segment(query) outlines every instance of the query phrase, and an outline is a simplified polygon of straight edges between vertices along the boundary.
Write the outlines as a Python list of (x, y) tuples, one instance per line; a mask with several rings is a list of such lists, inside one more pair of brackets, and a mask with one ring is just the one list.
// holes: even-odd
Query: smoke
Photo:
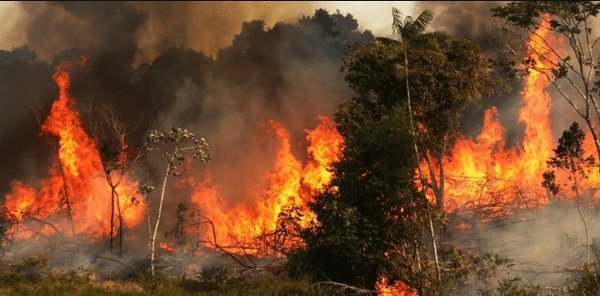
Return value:
[(240, 24), (245, 21), (262, 20), (268, 28), (279, 22), (293, 22), (303, 15), (312, 14), (312, 9), (308, 2), (253, 2), (187, 2), (171, 3), (149, 2), (137, 2), (133, 5), (148, 16), (148, 21), (138, 30), (136, 39), (139, 50), (137, 54), (136, 62), (148, 62), (152, 60), (167, 48), (174, 46), (180, 46), (204, 53), (210, 56), (215, 56), (218, 50), (228, 47), (240, 29)]
[(238, 33), (242, 22), (253, 20), (263, 20), (269, 28), (279, 22), (296, 21), (300, 16), (312, 13), (312, 6), (307, 2), (175, 2), (168, 3), (152, 2), (108, 2), (89, 4), (82, 2), (59, 3), (55, 2), (8, 2), (0, 6), (0, 17), (4, 25), (0, 32), (3, 49), (27, 45), (37, 53), (42, 60), (49, 61), (63, 50), (74, 48), (102, 52), (108, 47), (116, 48), (129, 45), (136, 46), (135, 61), (136, 65), (151, 62), (167, 49), (176, 46), (193, 49), (211, 56), (216, 54), (217, 50), (229, 46), (234, 37)]
[(267, 29), (263, 21), (244, 22), (241, 33), (233, 40), (232, 46), (219, 51), (215, 61), (207, 69), (200, 80), (185, 79), (174, 95), (175, 101), (158, 113), (157, 121), (163, 130), (174, 126), (183, 126), (199, 132), (212, 144), (214, 161), (207, 165), (213, 182), (222, 186), (221, 192), (231, 204), (249, 199), (254, 191), (265, 185), (264, 176), (272, 170), (273, 157), (276, 153), (277, 145), (273, 131), (266, 123), (270, 119), (282, 122), (291, 132), (293, 144), (301, 144), (295, 148), (298, 155), (305, 155), (305, 128), (316, 127), (316, 115), (331, 115), (341, 101), (351, 97), (352, 93), (346, 85), (340, 72), (341, 60), (349, 42), (353, 40), (368, 40), (372, 38), (371, 33), (357, 31), (358, 23), (352, 17), (318, 11), (314, 16), (300, 19), (297, 25), (277, 23), (272, 29)]
[[(475, 216), (470, 219), (465, 215), (455, 219), (451, 229), (459, 223), (465, 221), (474, 227), (467, 229), (456, 229), (450, 232), (451, 240), (471, 252), (477, 254), (491, 253), (512, 259), (514, 264), (508, 273), (503, 273), (498, 276), (508, 278), (519, 277), (526, 283), (540, 284), (545, 287), (561, 288), (569, 284), (574, 275), (573, 266), (579, 265), (587, 260), (585, 229), (575, 201), (568, 202), (555, 200), (543, 208), (521, 210), (503, 219), (481, 224)], [(591, 248), (589, 260), (594, 261), (600, 254), (600, 240), (597, 235), (600, 230), (600, 222), (597, 218), (597, 209), (582, 207), (582, 214), (586, 221)], [(482, 287), (480, 283), (463, 287), (456, 295), (468, 294), (467, 291)], [(581, 204), (586, 205), (584, 197)]]
[[(192, 175), (200, 180), (210, 176), (213, 186), (218, 186), (226, 204), (232, 207), (239, 203), (253, 203), (257, 192), (266, 188), (266, 175), (272, 171), (274, 158), (279, 145), (275, 133), (267, 123), (271, 119), (281, 122), (291, 131), (293, 148), (300, 159), (306, 156), (305, 128), (315, 128), (317, 115), (331, 115), (341, 101), (353, 96), (340, 71), (341, 59), (351, 41), (373, 39), (371, 32), (359, 30), (359, 24), (351, 15), (331, 14), (321, 10), (300, 18), (297, 5), (261, 4), (255, 7), (248, 4), (178, 3), (70, 3), (21, 3), (16, 6), (23, 14), (23, 18), (13, 23), (24, 33), (26, 46), (0, 52), (0, 107), (14, 112), (2, 122), (0, 166), (6, 168), (0, 176), (0, 192), (2, 196), (10, 192), (10, 180), (19, 180), (33, 185), (44, 176), (56, 153), (49, 137), (39, 137), (40, 125), (48, 114), (52, 102), (58, 95), (51, 78), (54, 67), (64, 60), (79, 60), (82, 54), (89, 55), (89, 62), (83, 69), (73, 69), (70, 92), (83, 116), (87, 107), (108, 102), (113, 106), (117, 115), (130, 126), (139, 128), (129, 137), (128, 145), (138, 147), (151, 129), (167, 130), (174, 126), (187, 128), (210, 143), (213, 160)], [(150, 158), (146, 164), (148, 169), (140, 173), (141, 180), (156, 184), (164, 169), (158, 158)], [(163, 212), (168, 216), (162, 226), (167, 232), (174, 224), (176, 205), (189, 197), (182, 192), (170, 199)], [(242, 23), (246, 18), (259, 19)], [(231, 15), (215, 13), (224, 10)]]

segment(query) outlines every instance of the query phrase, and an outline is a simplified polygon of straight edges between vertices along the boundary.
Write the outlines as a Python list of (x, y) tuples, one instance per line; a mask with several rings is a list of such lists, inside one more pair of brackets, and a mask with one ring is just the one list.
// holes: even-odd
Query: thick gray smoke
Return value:
[[(194, 3), (87, 3), (72, 2), (68, 3), (22, 3), (22, 11), (28, 15), (26, 23), (20, 24), (26, 33), (28, 45), (8, 51), (0, 51), (0, 108), (14, 111), (1, 121), (0, 192), (2, 196), (10, 191), (10, 180), (20, 180), (33, 185), (46, 173), (55, 155), (48, 137), (39, 137), (40, 123), (48, 114), (52, 102), (59, 95), (51, 78), (54, 67), (64, 60), (79, 60), (82, 54), (89, 55), (89, 63), (83, 69), (73, 69), (70, 93), (81, 111), (91, 104), (110, 102), (119, 116), (131, 126), (141, 123), (128, 140), (131, 147), (139, 146), (151, 129), (167, 130), (174, 126), (187, 128), (200, 137), (205, 137), (211, 146), (212, 161), (206, 166), (198, 165), (220, 188), (226, 203), (232, 206), (254, 197), (253, 192), (266, 184), (265, 175), (272, 171), (278, 145), (276, 134), (266, 123), (271, 119), (283, 123), (290, 131), (294, 151), (298, 158), (306, 157), (305, 129), (317, 127), (317, 115), (331, 115), (341, 101), (353, 96), (340, 71), (341, 59), (351, 41), (373, 39), (371, 32), (358, 30), (358, 23), (351, 15), (333, 14), (320, 10), (289, 23), (277, 22), (297, 15), (296, 4), (289, 6), (262, 4), (250, 10), (248, 4), (239, 4), (228, 17), (218, 11), (228, 11), (230, 4)], [(166, 205), (164, 231), (173, 228), (176, 204), (189, 198), (182, 194)], [(151, 183), (163, 173), (163, 167), (150, 160), (140, 178)], [(267, 19), (242, 22), (248, 16)], [(226, 36), (233, 32), (237, 32), (230, 41)], [(200, 23), (193, 18), (204, 18)]]

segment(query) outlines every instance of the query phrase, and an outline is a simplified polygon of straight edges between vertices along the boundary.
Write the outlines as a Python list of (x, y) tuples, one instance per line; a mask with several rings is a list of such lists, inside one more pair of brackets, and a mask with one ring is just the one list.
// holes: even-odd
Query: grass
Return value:
[(133, 279), (119, 281), (111, 280), (95, 280), (95, 272), (86, 270), (55, 271), (50, 268), (46, 257), (33, 257), (0, 273), (0, 295), (172, 295), (233, 296), (244, 295), (303, 296), (340, 295), (339, 291), (329, 290), (322, 287), (314, 286), (309, 280), (293, 280), (272, 272), (267, 272), (252, 276), (235, 276), (225, 268), (212, 268), (203, 270), (192, 279), (187, 279), (159, 274), (153, 277), (147, 272), (140, 271)]

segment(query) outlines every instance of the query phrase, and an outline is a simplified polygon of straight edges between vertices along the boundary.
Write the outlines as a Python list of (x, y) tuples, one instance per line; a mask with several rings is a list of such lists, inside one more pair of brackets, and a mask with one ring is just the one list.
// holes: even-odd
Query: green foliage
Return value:
[(405, 17), (398, 9), (394, 8), (392, 10), (393, 19), (393, 23), (392, 27), (394, 32), (400, 36), (404, 43), (411, 42), (421, 35), (422, 35), (428, 25), (433, 19), (433, 13), (428, 10), (423, 11), (415, 20), (410, 16)]
[[(329, 280), (372, 289), (378, 277), (384, 274), (388, 275), (392, 281), (401, 277), (411, 284), (414, 282), (423, 283), (428, 280), (414, 273), (415, 258), (406, 258), (407, 254), (412, 254), (422, 248), (422, 235), (428, 224), (427, 216), (428, 203), (416, 190), (413, 180), (415, 164), (405, 113), (402, 108), (395, 107), (389, 115), (385, 115), (378, 121), (366, 121), (345, 140), (345, 149), (339, 162), (333, 164), (334, 174), (330, 185), (309, 204), (310, 209), (316, 214), (318, 223), (313, 224), (302, 233), (307, 248), (289, 256), (289, 272), (294, 276), (309, 274), (317, 280)], [(336, 120), (344, 114), (350, 114), (343, 108), (336, 116)]]
[(596, 295), (600, 295), (600, 258), (589, 264), (584, 264), (582, 272), (575, 276), (578, 278), (576, 279), (577, 283), (567, 289), (568, 295), (577, 296)]
[(336, 288), (315, 286), (307, 280), (291, 280), (287, 278), (277, 277), (270, 273), (266, 273), (259, 275), (235, 273), (219, 267), (205, 269), (194, 279), (188, 279), (170, 276), (158, 273), (153, 277), (148, 270), (139, 273), (137, 278), (126, 281), (102, 281), (94, 279), (94, 273), (86, 270), (56, 271), (49, 268), (47, 257), (32, 257), (0, 274), (0, 295), (133, 295), (213, 295), (229, 295), (233, 296), (246, 295), (254, 295), (258, 296), (267, 295), (277, 296), (286, 295), (302, 295), (309, 296), (342, 295)]
[[(344, 138), (345, 146), (340, 161), (332, 165), (334, 174), (331, 183), (309, 206), (316, 215), (318, 223), (312, 225), (302, 233), (307, 247), (289, 256), (289, 273), (294, 276), (307, 274), (318, 280), (329, 280), (372, 289), (380, 275), (387, 275), (391, 282), (400, 279), (418, 289), (432, 289), (436, 284), (435, 265), (424, 248), (423, 236), (432, 218), (434, 223), (440, 219), (416, 185), (415, 170), (421, 157), (426, 157), (425, 151), (429, 151), (438, 157), (442, 155), (458, 128), (461, 114), (465, 106), (479, 98), (481, 92), (489, 88), (488, 62), (479, 56), (479, 48), (467, 40), (454, 38), (444, 33), (422, 34), (433, 15), (427, 11), (415, 19), (403, 16), (394, 9), (394, 30), (400, 34), (403, 42), (380, 38), (373, 41), (353, 43), (345, 57), (343, 70), (348, 70), (346, 80), (359, 96), (342, 104), (335, 116), (338, 131)], [(411, 121), (406, 111), (409, 103), (407, 81), (410, 88), (412, 115), (419, 126), (411, 131)], [(415, 143), (420, 146), (422, 155), (416, 156)], [(406, 60), (410, 61), (410, 70), (406, 71)]]
[(487, 253), (482, 256), (474, 256), (462, 249), (450, 245), (446, 245), (440, 251), (440, 264), (443, 271), (441, 274), (442, 280), (442, 285), (438, 288), (443, 291), (451, 291), (463, 285), (479, 282), (486, 284), (496, 281), (499, 274), (508, 270), (514, 265), (513, 260), (496, 254)]
[[(583, 147), (583, 143), (585, 135), (577, 122), (573, 122), (569, 129), (564, 131), (562, 136), (559, 139), (559, 144), (557, 148), (553, 150), (555, 154), (547, 163), (553, 170), (548, 171), (543, 174), (544, 181), (542, 185), (550, 190), (554, 195), (558, 194), (565, 185), (579, 196), (577, 181), (581, 179), (587, 179), (592, 169), (596, 164), (595, 158), (591, 155), (586, 157)], [(568, 172), (567, 182), (562, 184), (558, 183), (555, 174), (555, 170), (562, 170)]]
[[(179, 167), (183, 164), (184, 158), (183, 152), (192, 151), (193, 157), (205, 163), (211, 159), (208, 154), (209, 146), (204, 138), (196, 139), (192, 133), (185, 129), (174, 127), (170, 130), (165, 132), (160, 132), (156, 130), (151, 131), (147, 139), (147, 143), (140, 150), (143, 156), (155, 151), (160, 151), (163, 156), (167, 158), (168, 164), (166, 175), (172, 175), (176, 176), (180, 175)], [(161, 146), (169, 144), (176, 145), (172, 152), (161, 150)], [(180, 147), (181, 144), (185, 145), (191, 142), (192, 146)]]
[[(489, 62), (480, 56), (480, 51), (478, 46), (465, 39), (456, 39), (445, 33), (439, 32), (413, 37), (413, 42), (406, 44), (380, 39), (369, 42), (357, 42), (351, 45), (348, 53), (344, 58), (344, 69), (349, 70), (346, 79), (350, 86), (358, 95), (352, 108), (360, 114), (355, 116), (372, 116), (376, 118), (389, 111), (391, 107), (398, 104), (406, 106), (407, 100), (405, 61), (405, 47), (410, 66), (408, 74), (412, 110), (415, 121), (421, 125), (419, 140), (432, 152), (440, 154), (446, 150), (448, 137), (453, 137), (458, 129), (462, 113), (465, 107), (479, 99), (481, 92), (492, 90), (494, 86), (488, 72)], [(350, 126), (342, 126), (340, 131), (345, 137), (350, 131), (345, 131)]]
[(504, 279), (500, 280), (496, 293), (492, 291), (478, 291), (478, 295), (483, 296), (536, 296), (541, 295), (542, 290), (539, 285), (535, 285), (529, 284), (523, 285), (519, 282), (523, 282), (520, 278), (516, 277), (517, 278)]

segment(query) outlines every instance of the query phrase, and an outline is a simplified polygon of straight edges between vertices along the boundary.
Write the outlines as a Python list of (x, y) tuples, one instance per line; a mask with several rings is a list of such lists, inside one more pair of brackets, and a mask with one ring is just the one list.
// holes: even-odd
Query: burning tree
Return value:
[[(154, 129), (147, 138), (147, 144), (141, 148), (142, 155), (146, 155), (154, 151), (159, 151), (167, 160), (167, 164), (161, 188), (161, 193), (160, 200), (158, 204), (158, 211), (154, 225), (154, 230), (152, 227), (150, 212), (150, 207), (148, 207), (147, 214), (151, 253), (151, 267), (152, 275), (155, 275), (155, 252), (156, 238), (161, 217), (167, 182), (169, 176), (179, 176), (181, 172), (179, 169), (185, 160), (184, 153), (192, 153), (194, 158), (198, 159), (204, 163), (211, 159), (207, 152), (209, 147), (204, 138), (196, 139), (194, 134), (185, 129), (173, 127), (170, 131), (160, 132)], [(144, 184), (140, 184), (139, 191), (147, 197), (154, 191), (154, 187)], [(191, 141), (191, 146), (184, 146), (189, 144)], [(164, 151), (165, 147), (170, 150)], [(151, 201), (148, 197), (146, 201)]]
[[(97, 146), (106, 181), (111, 189), (111, 193), (110, 234), (109, 232), (110, 248), (110, 252), (113, 253), (113, 248), (115, 225), (115, 207), (117, 210), (117, 218), (119, 222), (119, 255), (122, 256), (123, 228), (123, 216), (126, 205), (119, 202), (119, 195), (117, 189), (125, 179), (130, 170), (139, 158), (140, 154), (129, 148), (125, 140), (136, 128), (129, 129), (126, 123), (121, 121), (119, 117), (115, 114), (113, 106), (105, 102), (95, 107), (91, 102), (85, 111), (87, 130)], [(131, 204), (136, 204), (133, 200)]]

